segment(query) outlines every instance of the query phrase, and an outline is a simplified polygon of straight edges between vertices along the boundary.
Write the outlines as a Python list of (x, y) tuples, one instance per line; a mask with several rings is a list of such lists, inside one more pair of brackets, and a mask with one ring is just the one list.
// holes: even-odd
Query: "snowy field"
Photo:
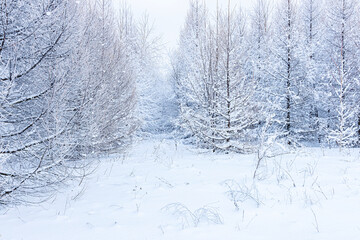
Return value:
[(143, 142), (138, 144), (124, 157), (110, 157), (103, 160), (97, 171), (80, 186), (76, 186), (60, 194), (54, 199), (39, 206), (22, 206), (5, 211), (0, 216), (0, 240), (61, 240), (65, 239), (86, 240), (141, 240), (176, 239), (183, 240), (202, 239), (207, 240), (234, 239), (307, 240), (311, 239), (322, 240), (340, 239), (353, 240), (360, 239), (360, 163), (358, 150), (347, 151), (312, 149), (267, 160), (265, 164), (261, 166), (257, 179), (253, 180), (256, 155), (216, 154), (204, 152), (167, 140), (168, 141)]

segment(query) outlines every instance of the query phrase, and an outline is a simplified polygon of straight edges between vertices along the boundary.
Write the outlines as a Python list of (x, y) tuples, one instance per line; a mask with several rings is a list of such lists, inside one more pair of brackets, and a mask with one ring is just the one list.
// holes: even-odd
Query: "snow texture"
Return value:
[(224, 154), (215, 154), (187, 146), (171, 140), (138, 142), (130, 151), (122, 156), (116, 155), (102, 159), (100, 166), (94, 174), (79, 185), (77, 184), (38, 206), (21, 206), (3, 211), (0, 217), (0, 239), (12, 240), (71, 239), (83, 240), (122, 239), (140, 240), (147, 239), (185, 239), (189, 240), (196, 239), (260, 239), (293, 240), (314, 239), (318, 240), (359, 239), (360, 193), (360, 163), (358, 150), (354, 149), (340, 152), (336, 149), (328, 150), (309, 148), (296, 153), (281, 156), (263, 161), (254, 180), (253, 176), (256, 160), (256, 155)]

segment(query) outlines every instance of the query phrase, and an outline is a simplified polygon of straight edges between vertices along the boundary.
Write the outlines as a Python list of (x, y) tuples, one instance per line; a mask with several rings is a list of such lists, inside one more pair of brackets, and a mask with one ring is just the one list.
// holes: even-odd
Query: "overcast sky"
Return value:
[[(176, 47), (178, 40), (179, 33), (184, 23), (189, 4), (189, 0), (128, 0), (129, 5), (131, 5), (133, 11), (136, 17), (140, 17), (145, 12), (147, 12), (150, 18), (154, 23), (155, 30), (157, 34), (161, 35), (162, 41), (166, 44), (166, 48), (170, 50)], [(245, 8), (249, 6), (253, 0), (231, 0), (231, 6), (237, 6), (241, 5)], [(217, 0), (206, 0), (206, 4), (211, 11), (216, 9), (216, 4)], [(219, 6), (227, 6), (228, 0), (219, 0)], [(116, 5), (122, 2), (122, 0), (113, 0)]]

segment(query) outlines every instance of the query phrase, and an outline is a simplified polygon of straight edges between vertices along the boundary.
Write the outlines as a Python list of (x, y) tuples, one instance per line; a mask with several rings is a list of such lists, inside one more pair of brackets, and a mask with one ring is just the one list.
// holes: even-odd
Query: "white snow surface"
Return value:
[(306, 149), (299, 152), (268, 159), (262, 164), (257, 178), (253, 180), (256, 155), (219, 154), (198, 150), (182, 144), (177, 144), (172, 140), (138, 142), (125, 156), (112, 156), (102, 159), (98, 170), (80, 186), (75, 185), (58, 194), (56, 198), (36, 206), (22, 206), (2, 211), (0, 218), (0, 240), (68, 240), (72, 239), (77, 240), (159, 240), (163, 239), (176, 240), (210, 240), (233, 239), (302, 240), (307, 239), (326, 240), (337, 239), (356, 240), (360, 238), (360, 169), (359, 150), (338, 150)]

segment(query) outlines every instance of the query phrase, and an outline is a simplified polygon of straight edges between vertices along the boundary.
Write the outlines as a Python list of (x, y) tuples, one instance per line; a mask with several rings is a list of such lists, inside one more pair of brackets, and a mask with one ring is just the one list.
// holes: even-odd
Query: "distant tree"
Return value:
[(357, 21), (359, 14), (357, 1), (349, 0), (342, 0), (338, 1), (333, 1), (328, 5), (327, 18), (326, 48), (327, 50), (327, 64), (329, 87), (332, 95), (329, 99), (329, 111), (331, 113), (329, 121), (330, 131), (329, 136), (330, 140), (336, 143), (340, 147), (351, 146), (358, 142), (360, 118), (359, 117), (359, 109), (358, 105), (359, 95), (358, 78), (359, 80), (358, 58), (359, 52), (356, 47)]
[(219, 66), (216, 74), (219, 84), (217, 98), (217, 105), (218, 125), (216, 128), (218, 139), (225, 138), (219, 142), (217, 147), (221, 149), (243, 152), (251, 151), (252, 137), (248, 132), (259, 122), (258, 115), (258, 105), (254, 99), (256, 87), (256, 81), (252, 72), (249, 51), (250, 50), (247, 41), (245, 16), (239, 11), (231, 10), (230, 1), (226, 12), (219, 12), (219, 30), (216, 36), (218, 38), (219, 60)]
[(325, 49), (323, 45), (324, 39), (324, 24), (325, 18), (322, 9), (322, 1), (318, 0), (305, 0), (301, 2), (300, 9), (300, 37), (301, 63), (300, 63), (303, 74), (302, 79), (299, 83), (301, 102), (301, 106), (302, 132), (304, 140), (314, 143), (321, 143), (327, 131), (326, 122), (327, 111), (326, 104), (327, 95), (326, 86), (326, 82), (325, 59)]
[(270, 78), (268, 73), (268, 69), (270, 64), (269, 60), (270, 52), (270, 48), (272, 33), (271, 13), (272, 7), (269, 0), (257, 0), (251, 11), (250, 17), (249, 46), (250, 44), (251, 59), (253, 66), (253, 75), (257, 85), (256, 94), (257, 99), (261, 104), (264, 111), (271, 111), (271, 109), (265, 109), (271, 106), (269, 97)]
[(293, 0), (282, 0), (278, 5), (274, 22), (274, 31), (272, 49), (271, 47), (272, 55), (271, 65), (268, 70), (268, 74), (272, 77), (272, 84), (270, 94), (272, 97), (273, 108), (275, 109), (275, 120), (277, 123), (278, 127), (282, 132), (283, 139), (290, 145), (297, 145), (301, 139), (301, 119), (299, 118), (300, 104), (301, 99), (299, 95), (300, 91), (299, 87), (302, 74), (300, 66), (299, 49), (299, 26), (297, 6)]
[(190, 8), (188, 12), (184, 27), (181, 33), (180, 38), (179, 48), (176, 54), (176, 58), (173, 64), (174, 71), (173, 75), (176, 83), (176, 92), (179, 105), (180, 117), (180, 123), (184, 129), (188, 130), (190, 134), (195, 135), (201, 143), (211, 143), (214, 134), (213, 129), (215, 121), (215, 115), (214, 111), (215, 105), (214, 101), (216, 88), (216, 84), (213, 74), (213, 60), (214, 52), (210, 44), (214, 44), (214, 36), (209, 34), (209, 21), (206, 7), (196, 0), (190, 2)]
[(232, 10), (229, 4), (227, 12), (217, 9), (215, 22), (210, 21), (207, 15), (207, 9), (197, 1), (191, 3), (185, 26), (180, 38), (180, 44), (174, 70), (174, 75), (177, 85), (177, 91), (180, 108), (180, 113), (182, 126), (190, 132), (198, 141), (203, 146), (216, 150), (231, 150), (241, 152), (249, 151), (251, 141), (249, 131), (258, 120), (256, 114), (258, 110), (253, 98), (255, 90), (255, 81), (249, 70), (251, 66), (247, 53), (248, 47), (245, 34), (245, 23), (243, 15)]
[(126, 39), (121, 37), (121, 32), (116, 28), (114, 15), (111, 2), (107, 0), (97, 0), (88, 2), (88, 8), (84, 20), (84, 32), (80, 41), (83, 43), (83, 48), (80, 54), (81, 60), (81, 64), (86, 67), (80, 72), (81, 78), (81, 95), (86, 99), (87, 105), (83, 109), (83, 118), (81, 122), (84, 132), (83, 134), (86, 152), (95, 153), (95, 154), (110, 151), (115, 151), (124, 146), (129, 136), (136, 128), (133, 112), (136, 103), (135, 88), (135, 82), (136, 78), (134, 53), (131, 52), (131, 45), (134, 39)]

